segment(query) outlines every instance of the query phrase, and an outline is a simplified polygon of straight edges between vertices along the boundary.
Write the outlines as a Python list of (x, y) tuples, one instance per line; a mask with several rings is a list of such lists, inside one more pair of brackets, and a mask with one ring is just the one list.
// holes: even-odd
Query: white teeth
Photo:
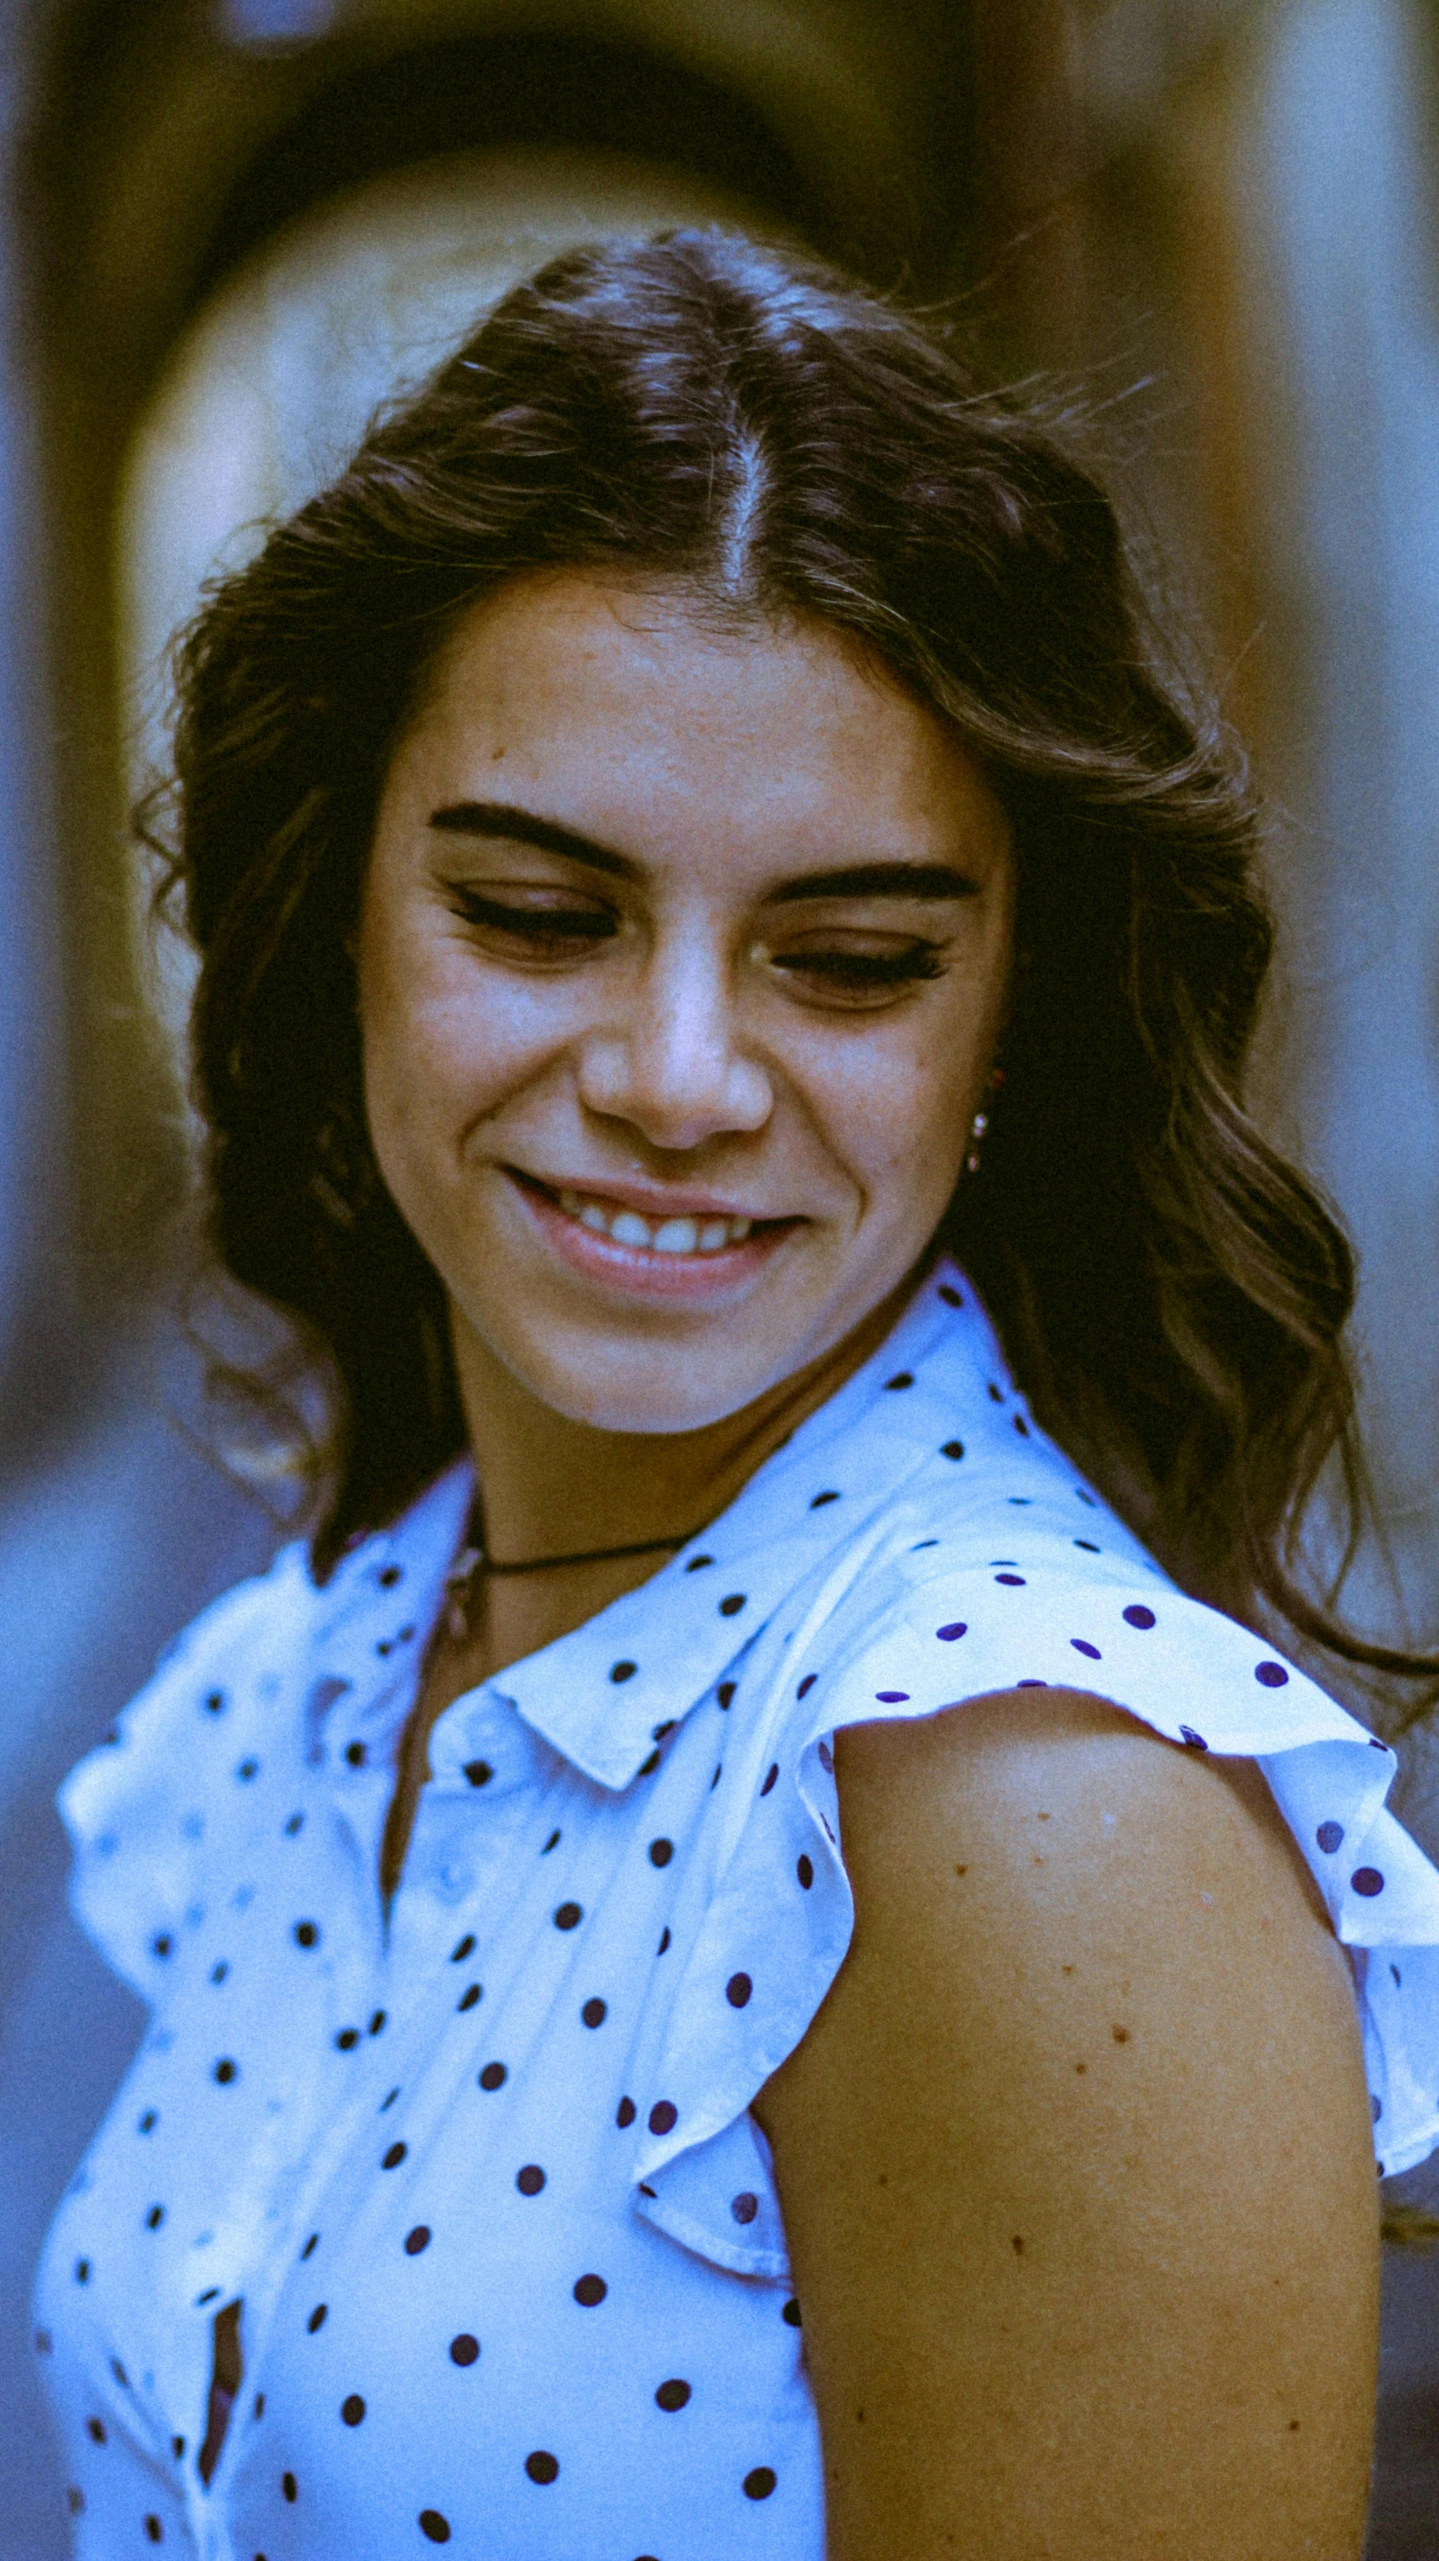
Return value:
[(555, 1194), (561, 1209), (593, 1232), (602, 1233), (622, 1244), (670, 1254), (713, 1253), (749, 1238), (754, 1222), (746, 1216), (698, 1218), (686, 1215), (652, 1220), (627, 1207), (612, 1207), (600, 1200), (565, 1188)]
[(607, 1230), (613, 1240), (629, 1246), (646, 1247), (654, 1242), (654, 1233), (649, 1221), (630, 1209), (622, 1209), (610, 1215)]

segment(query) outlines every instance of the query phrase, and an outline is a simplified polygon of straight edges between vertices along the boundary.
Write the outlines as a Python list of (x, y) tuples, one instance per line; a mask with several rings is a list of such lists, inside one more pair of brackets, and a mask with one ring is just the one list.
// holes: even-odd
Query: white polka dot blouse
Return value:
[[(1181, 1595), (1031, 1420), (966, 1280), (941, 1265), (881, 1350), (763, 1466), (725, 1514), (636, 1592), (450, 1706), (432, 1730), (431, 1771), (387, 1929), (378, 1892), (379, 1841), (404, 1722), (471, 1499), (462, 1465), (315, 1589), (300, 1545), (206, 1611), (62, 1793), (80, 1922), (153, 2012), (149, 2034), (52, 2228), (38, 2281), (37, 2343), (62, 2426), (81, 2561), (137, 2561), (157, 2545), (207, 2561), (402, 2561), (438, 2543), (473, 2561), (823, 2561), (821, 2452), (771, 2164), (749, 2103), (806, 2029), (845, 1955), (852, 1923), (831, 1765), (835, 1729), (1022, 1684), (1092, 1687), (1184, 1748), (1257, 1758), (1352, 1957), (1381, 2169), (1409, 2167), (1439, 2142), (1439, 1876), (1384, 1808), (1393, 1754), (1250, 1632)], [(201, 2476), (218, 2309), (240, 2298), (244, 2380), (208, 2484)]]

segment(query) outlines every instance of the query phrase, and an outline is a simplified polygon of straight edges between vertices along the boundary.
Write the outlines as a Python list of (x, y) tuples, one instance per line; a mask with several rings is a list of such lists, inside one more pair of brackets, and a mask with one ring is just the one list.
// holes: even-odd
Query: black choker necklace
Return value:
[(448, 1634), (458, 1643), (470, 1634), (470, 1615), (476, 1584), (486, 1577), (521, 1575), (663, 1552), (675, 1553), (700, 1533), (695, 1532), (585, 1551), (504, 1562), (489, 1557), (475, 1541), (473, 1525), (467, 1543), (446, 1577)]

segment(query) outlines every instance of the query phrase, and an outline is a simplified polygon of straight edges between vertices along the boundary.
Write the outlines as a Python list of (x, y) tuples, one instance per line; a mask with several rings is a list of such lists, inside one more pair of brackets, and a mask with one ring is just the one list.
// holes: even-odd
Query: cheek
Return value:
[(385, 1138), (418, 1138), (454, 1147), (477, 1118), (494, 1109), (539, 1063), (544, 1050), (528, 1008), (507, 989), (480, 983), (468, 954), (423, 946), (408, 952), (402, 944), (365, 955), (372, 965), (361, 971), (360, 996), (366, 1098), (377, 1147)]
[(959, 1176), (973, 1104), (971, 1096), (982, 1072), (973, 1040), (949, 1041), (936, 1029), (932, 1036), (906, 1037), (865, 1049), (859, 1042), (824, 1081), (822, 1111), (829, 1145), (847, 1166), (871, 1213), (905, 1224), (914, 1215), (932, 1225), (945, 1206)]

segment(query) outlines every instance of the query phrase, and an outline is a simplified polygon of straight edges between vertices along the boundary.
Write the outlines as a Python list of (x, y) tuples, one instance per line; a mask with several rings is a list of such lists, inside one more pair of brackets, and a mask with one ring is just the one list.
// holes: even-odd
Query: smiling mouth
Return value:
[(554, 1195), (561, 1209), (593, 1232), (605, 1234), (615, 1243), (662, 1253), (691, 1255), (717, 1252), (747, 1240), (756, 1222), (746, 1216), (719, 1216), (667, 1215), (661, 1218), (646, 1217), (634, 1209), (609, 1203), (597, 1196), (561, 1189)]
[(762, 1220), (744, 1214), (644, 1212), (600, 1194), (548, 1184), (516, 1168), (509, 1169), (523, 1188), (541, 1196), (580, 1226), (620, 1246), (667, 1256), (715, 1256), (740, 1246), (756, 1236), (766, 1236), (798, 1223), (792, 1219)]

